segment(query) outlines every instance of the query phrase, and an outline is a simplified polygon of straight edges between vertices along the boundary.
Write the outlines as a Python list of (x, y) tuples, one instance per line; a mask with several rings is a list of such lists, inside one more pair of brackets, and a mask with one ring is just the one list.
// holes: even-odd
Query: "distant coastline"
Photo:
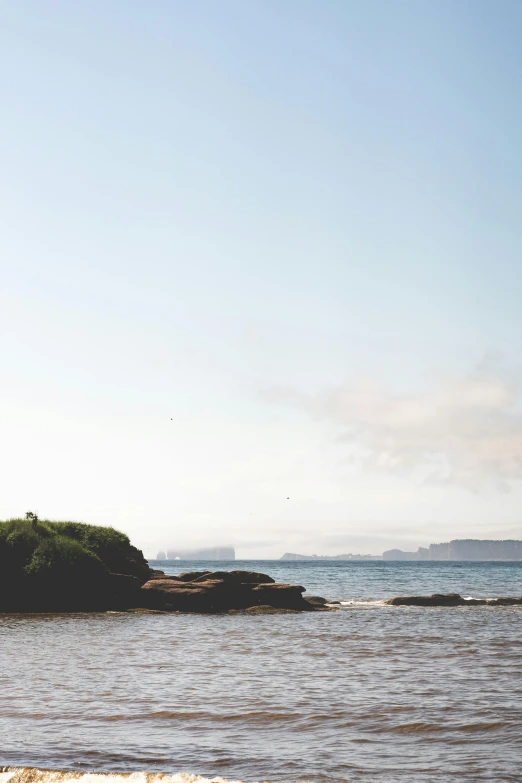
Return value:
[(463, 539), (450, 541), (446, 543), (432, 544), (428, 547), (419, 547), (416, 552), (407, 552), (397, 549), (386, 550), (383, 554), (383, 560), (435, 561), (522, 561), (522, 540), (491, 540)]
[[(522, 561), (522, 540), (455, 539), (445, 543), (433, 543), (426, 547), (420, 547), (415, 551), (405, 551), (398, 548), (389, 549), (380, 554), (344, 553), (333, 555), (286, 552), (278, 559), (282, 561), (476, 561)], [(159, 563), (169, 561), (236, 561), (236, 554), (233, 546), (216, 546), (190, 549), (170, 548), (158, 551), (156, 559)]]
[(328, 556), (330, 555), (319, 555), (315, 554), (311, 555), (305, 555), (287, 552), (281, 556), (280, 560), (290, 561), (311, 560), (337, 560), (341, 561), (352, 560), (383, 560), (383, 555), (367, 555), (353, 554), (351, 553)]
[(415, 561), (522, 561), (522, 540), (489, 540), (465, 539), (463, 540), (454, 540), (444, 543), (432, 544), (428, 547), (420, 547), (414, 552), (392, 549), (384, 551), (382, 555), (347, 554), (333, 555), (308, 555), (286, 552), (280, 559), (285, 561), (318, 560), (336, 560), (340, 561), (355, 560)]

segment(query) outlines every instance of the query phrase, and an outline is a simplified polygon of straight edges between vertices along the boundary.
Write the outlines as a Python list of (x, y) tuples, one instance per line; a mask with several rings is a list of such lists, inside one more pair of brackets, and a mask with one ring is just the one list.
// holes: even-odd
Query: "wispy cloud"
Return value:
[(505, 377), (500, 370), (491, 368), (486, 361), (468, 376), (441, 379), (429, 389), (417, 394), (395, 394), (373, 381), (361, 381), (309, 395), (292, 388), (273, 388), (267, 394), (272, 401), (289, 403), (307, 411), (312, 415), (339, 424), (339, 440), (352, 445), (351, 452), (357, 462), (369, 469), (403, 474), (420, 471), (425, 482), (460, 485), (476, 492), (488, 484), (493, 484), (501, 494), (511, 491), (510, 482), (522, 479), (522, 433), (521, 388), (519, 383)]

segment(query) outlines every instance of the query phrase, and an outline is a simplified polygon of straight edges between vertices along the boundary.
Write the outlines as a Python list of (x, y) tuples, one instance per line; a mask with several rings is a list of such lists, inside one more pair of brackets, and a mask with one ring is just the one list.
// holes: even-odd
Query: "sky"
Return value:
[(522, 5), (516, 0), (262, 0), (94, 0), (82, 4), (61, 0), (0, 1), (0, 519), (35, 511), (42, 517), (115, 525), (150, 557), (169, 546), (235, 545), (238, 558), (273, 558), (289, 551), (307, 554), (374, 553), (393, 546), (407, 549), (453, 538), (522, 538), (522, 100)]

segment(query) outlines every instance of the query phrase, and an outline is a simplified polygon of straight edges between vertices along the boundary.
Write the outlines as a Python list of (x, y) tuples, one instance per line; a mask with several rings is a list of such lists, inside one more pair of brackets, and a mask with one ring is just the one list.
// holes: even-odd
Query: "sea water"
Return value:
[[(384, 783), (459, 781), (522, 781), (522, 607), (412, 608), (383, 606), (382, 600), (393, 595), (457, 592), (466, 597), (522, 596), (522, 563), (411, 563), (368, 561), (237, 561), (233, 563), (172, 563), (161, 566), (171, 574), (184, 570), (245, 568), (269, 573), (279, 581), (303, 584), (310, 593), (342, 602), (340, 610), (327, 613), (214, 616), (108, 613), (103, 614), (2, 616), (0, 620), (0, 764), (8, 768), (0, 776), (0, 783), (60, 783), (74, 776), (86, 783), (132, 780), (139, 782), (191, 783), (198, 778), (291, 783), (349, 781), (377, 781)], [(104, 770), (107, 777), (92, 776)]]

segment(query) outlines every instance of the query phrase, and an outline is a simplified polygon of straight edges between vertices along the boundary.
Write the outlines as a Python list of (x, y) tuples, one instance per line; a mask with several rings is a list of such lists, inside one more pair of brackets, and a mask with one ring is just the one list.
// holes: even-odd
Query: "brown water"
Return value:
[(522, 608), (399, 608), (361, 602), (332, 613), (258, 616), (218, 616), (119, 614), (2, 617), (0, 621), (0, 765), (87, 771), (195, 773), (251, 781), (401, 781), (522, 781)]

